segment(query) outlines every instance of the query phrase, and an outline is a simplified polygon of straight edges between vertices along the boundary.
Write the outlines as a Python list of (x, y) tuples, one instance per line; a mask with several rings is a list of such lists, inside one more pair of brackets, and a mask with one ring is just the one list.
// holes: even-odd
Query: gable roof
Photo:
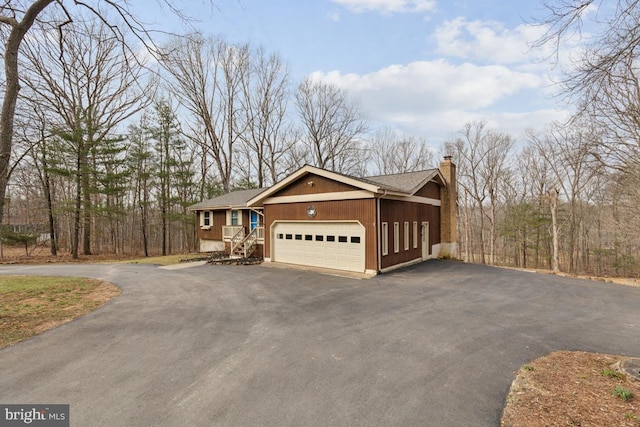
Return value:
[(438, 169), (432, 169), (423, 171), (389, 175), (382, 175), (363, 178), (359, 178), (315, 167), (309, 165), (305, 165), (288, 176), (286, 178), (247, 201), (247, 206), (254, 206), (262, 204), (263, 201), (303, 176), (311, 173), (364, 190), (377, 194), (404, 196), (408, 196), (412, 195), (425, 185), (429, 181), (438, 175), (442, 183), (444, 180)]
[(247, 202), (264, 191), (266, 190), (263, 188), (259, 189), (253, 189), (233, 191), (217, 197), (198, 203), (188, 207), (189, 211), (205, 210), (212, 209), (212, 210), (219, 209), (244, 208), (248, 207)]
[(382, 189), (392, 190), (412, 195), (425, 185), (429, 181), (439, 174), (438, 168), (428, 170), (404, 173), (387, 175), (381, 175), (362, 178), (362, 180), (376, 183)]

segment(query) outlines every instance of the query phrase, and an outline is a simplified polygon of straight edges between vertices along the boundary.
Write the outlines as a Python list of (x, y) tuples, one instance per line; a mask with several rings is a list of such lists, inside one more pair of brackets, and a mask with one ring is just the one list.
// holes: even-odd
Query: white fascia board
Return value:
[(408, 196), (404, 195), (400, 196), (389, 195), (386, 199), (422, 204), (437, 206), (441, 206), (441, 200), (430, 198), (418, 196)]
[(336, 173), (308, 165), (305, 165), (284, 179), (247, 202), (247, 206), (261, 205), (263, 201), (269, 198), (283, 188), (306, 174), (313, 174), (332, 180), (346, 184), (373, 193), (378, 193), (385, 192), (378, 186), (363, 182), (359, 180)]
[(262, 202), (266, 205), (286, 203), (302, 203), (326, 201), (336, 201), (362, 199), (372, 199), (374, 196), (371, 192), (362, 190), (356, 190), (354, 191), (323, 193), (309, 194), (305, 195), (283, 196), (270, 197)]

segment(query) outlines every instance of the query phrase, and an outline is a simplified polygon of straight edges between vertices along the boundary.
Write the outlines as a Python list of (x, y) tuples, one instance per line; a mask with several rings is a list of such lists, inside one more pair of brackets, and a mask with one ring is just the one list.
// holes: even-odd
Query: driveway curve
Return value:
[(168, 270), (146, 265), (77, 265), (0, 267), (0, 274), (66, 275), (100, 278), (120, 286), (122, 295), (91, 314), (0, 351), (0, 403), (69, 403), (72, 426), (317, 426), (336, 425), (497, 426), (508, 389), (516, 371), (522, 364), (556, 350), (580, 350), (640, 356), (640, 288), (630, 287), (445, 261), (430, 261), (417, 266), (367, 280), (363, 280), (258, 266), (201, 266), (178, 270)]

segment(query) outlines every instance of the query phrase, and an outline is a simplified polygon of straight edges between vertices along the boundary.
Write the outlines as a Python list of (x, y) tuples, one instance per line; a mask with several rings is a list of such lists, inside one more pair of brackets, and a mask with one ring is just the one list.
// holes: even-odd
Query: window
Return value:
[(292, 234), (286, 234), (286, 240), (292, 240), (293, 237)]
[(322, 235), (316, 235), (315, 238), (316, 241), (322, 241), (324, 240), (324, 236)]
[(335, 242), (335, 236), (331, 235), (328, 235), (326, 240), (329, 242)]
[(303, 240), (308, 241), (312, 241), (313, 237), (312, 235), (305, 235), (305, 239)]
[(231, 213), (231, 225), (234, 226), (240, 225), (239, 220), (239, 211), (237, 210), (232, 210)]
[(211, 212), (209, 211), (203, 211), (203, 217), (202, 226), (205, 227), (210, 227), (211, 225)]
[(394, 228), (393, 232), (394, 232), (393, 238), (394, 248), (394, 253), (398, 253), (400, 249), (399, 250), (400, 244), (400, 238), (399, 234), (400, 234), (399, 222), (394, 222)]
[(302, 235), (300, 234), (296, 234), (295, 236), (295, 240), (302, 240)]
[(413, 247), (414, 249), (418, 247), (418, 225), (417, 221), (414, 221), (413, 224)]
[(383, 256), (388, 255), (388, 223), (384, 222), (382, 224), (381, 234), (381, 238), (382, 242), (381, 243), (382, 248), (381, 248)]
[(348, 241), (348, 237), (346, 236), (339, 236), (338, 241), (342, 243), (346, 243)]
[(404, 239), (404, 249), (405, 251), (409, 250), (410, 242), (409, 226), (409, 222), (404, 221), (404, 236), (403, 234)]
[(359, 244), (361, 239), (360, 238), (359, 236), (352, 236), (350, 241), (352, 242), (350, 243), (354, 243)]
[(284, 237), (282, 233), (278, 233), (277, 235), (277, 239), (283, 239), (283, 237)]

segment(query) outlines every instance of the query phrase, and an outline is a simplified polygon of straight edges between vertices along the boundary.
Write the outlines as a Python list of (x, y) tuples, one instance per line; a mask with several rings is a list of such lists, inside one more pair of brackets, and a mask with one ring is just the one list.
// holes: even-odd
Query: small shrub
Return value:
[(620, 372), (610, 369), (604, 369), (601, 371), (601, 375), (605, 377), (611, 378), (620, 379), (622, 380), (626, 378), (624, 374)]
[(524, 365), (523, 368), (523, 370), (528, 371), (534, 371), (534, 367), (530, 365)]
[(612, 393), (613, 396), (621, 398), (623, 401), (627, 401), (633, 398), (633, 393), (629, 390), (619, 386), (616, 386)]

